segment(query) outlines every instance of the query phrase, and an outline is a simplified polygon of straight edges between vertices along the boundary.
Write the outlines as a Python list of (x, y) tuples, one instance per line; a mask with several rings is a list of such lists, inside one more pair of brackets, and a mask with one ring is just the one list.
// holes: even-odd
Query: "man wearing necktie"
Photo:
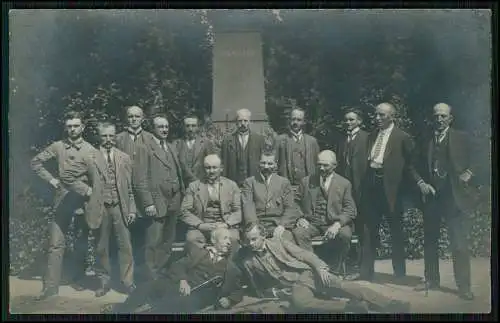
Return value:
[(203, 162), (205, 157), (210, 154), (216, 153), (216, 148), (208, 138), (204, 137), (199, 134), (199, 118), (195, 116), (188, 116), (184, 118), (184, 133), (185, 137), (176, 141), (176, 147), (179, 154), (179, 160), (186, 165), (186, 175), (184, 178), (185, 185), (186, 187), (192, 182), (198, 179), (203, 179), (204, 175), (205, 175)]
[(471, 291), (471, 285), (470, 258), (467, 240), (468, 229), (466, 216), (474, 209), (474, 188), (470, 181), (474, 175), (474, 156), (470, 141), (470, 136), (463, 132), (454, 129), (450, 127), (453, 118), (450, 106), (444, 103), (434, 105), (434, 136), (425, 142), (422, 152), (421, 165), (424, 165), (422, 173), (425, 179), (421, 179), (419, 183), (424, 203), (424, 248), (425, 270), (425, 283), (415, 288), (417, 290), (438, 289), (440, 285), (439, 254), (438, 256), (441, 218), (444, 218), (449, 234), (451, 246), (455, 281), (461, 298), (471, 301), (474, 297)]
[[(111, 287), (110, 237), (113, 233), (117, 242), (120, 273), (120, 279), (129, 294), (135, 289), (134, 278), (134, 263), (129, 227), (136, 217), (136, 208), (134, 196), (132, 189), (132, 160), (129, 156), (115, 147), (116, 129), (114, 124), (103, 122), (98, 125), (100, 144), (99, 150), (81, 162), (71, 162), (63, 174), (62, 180), (73, 191), (88, 198), (86, 205), (86, 213), (95, 218), (95, 225), (92, 229), (97, 229), (96, 265), (95, 270), (100, 280), (100, 286), (95, 293), (96, 297), (101, 297), (108, 293)], [(89, 183), (78, 180), (84, 175), (88, 177)]]
[(288, 133), (278, 136), (276, 142), (276, 150), (278, 161), (278, 174), (289, 179), (295, 195), (302, 179), (307, 176), (312, 176), (316, 171), (316, 166), (317, 156), (319, 152), (319, 146), (316, 139), (312, 136), (304, 133), (305, 119), (305, 111), (299, 108), (295, 108), (290, 112), (289, 123), (289, 129)]
[[(135, 155), (137, 146), (144, 144), (144, 138), (151, 137), (151, 133), (144, 130), (142, 126), (144, 121), (144, 111), (138, 106), (133, 105), (126, 108), (126, 113), (128, 128), (116, 136), (116, 147), (130, 156), (133, 160)], [(144, 210), (139, 204), (138, 206), (138, 218), (130, 227), (131, 238), (133, 247), (135, 263), (137, 265), (143, 264), (144, 260), (144, 254), (145, 232), (147, 224), (147, 220), (143, 220)]]
[(184, 192), (183, 176), (185, 167), (179, 161), (175, 146), (167, 142), (169, 130), (169, 123), (167, 117), (163, 115), (158, 115), (153, 118), (153, 136), (144, 138), (144, 144), (137, 146), (134, 161), (134, 185), (139, 203), (145, 210), (147, 221), (145, 248), (145, 261), (152, 279), (158, 278), (159, 271), (166, 265), (171, 253), (171, 248), (175, 239), (177, 222), (180, 211), (180, 206)]
[(182, 219), (189, 227), (186, 237), (186, 249), (189, 253), (193, 245), (200, 247), (206, 244), (212, 231), (220, 227), (229, 229), (234, 243), (232, 245), (236, 247), (239, 240), (239, 227), (242, 220), (240, 191), (236, 183), (220, 175), (222, 171), (220, 158), (217, 155), (213, 154), (205, 157), (204, 163), (205, 171), (205, 175), (203, 179), (192, 182), (188, 187), (181, 206)]
[(273, 153), (263, 153), (260, 158), (260, 174), (246, 179), (243, 185), (242, 192), (242, 202), (243, 218), (246, 225), (259, 222), (266, 228), (268, 235), (279, 238), (284, 234), (283, 237), (293, 240), (290, 230), (294, 227), (295, 223), (300, 216), (300, 212), (294, 202), (294, 195), (289, 180), (276, 174), (276, 161)]
[[(55, 215), (53, 221), (49, 224), (50, 234), (48, 256), (48, 269), (44, 281), (44, 287), (40, 299), (46, 298), (58, 294), (59, 286), (61, 277), (63, 257), (66, 244), (65, 237), (76, 210), (82, 210), (85, 202), (79, 195), (69, 191), (60, 178), (69, 161), (81, 160), (96, 150), (94, 147), (82, 138), (82, 134), (85, 127), (82, 114), (71, 110), (64, 116), (64, 126), (68, 138), (53, 143), (38, 154), (31, 161), (31, 167), (38, 176), (47, 182), (55, 189), (54, 204)], [(81, 231), (77, 236), (74, 253), (76, 266), (74, 270), (76, 273), (73, 278), (74, 288), (78, 290), (84, 290), (81, 282), (85, 275), (85, 260), (88, 253), (88, 233), (89, 229), (82, 212), (75, 216), (76, 230)], [(57, 162), (58, 170), (57, 174), (52, 174), (44, 167), (44, 163), (54, 160)]]
[(304, 249), (313, 251), (312, 242), (313, 237), (322, 236), (327, 243), (324, 248), (328, 250), (328, 260), (334, 272), (340, 273), (343, 261), (349, 250), (353, 227), (353, 221), (356, 216), (356, 206), (352, 196), (352, 187), (349, 181), (334, 171), (337, 165), (335, 152), (328, 150), (324, 150), (318, 156), (317, 166), (318, 170), (317, 175), (305, 177), (299, 189), (300, 203), (304, 216), (297, 221), (297, 225), (293, 232), (297, 244)]
[(371, 281), (373, 279), (376, 250), (379, 243), (379, 227), (384, 215), (389, 223), (392, 246), (392, 260), (394, 275), (398, 278), (403, 278), (406, 274), (405, 248), (402, 224), (402, 205), (403, 179), (408, 178), (417, 182), (419, 177), (413, 165), (414, 144), (412, 138), (405, 132), (395, 126), (394, 119), (396, 111), (394, 106), (389, 103), (381, 103), (375, 107), (375, 118), (377, 129), (370, 134), (368, 140), (368, 168), (362, 183), (362, 198), (358, 224), (362, 226), (361, 241), (362, 254), (359, 274), (351, 278)]
[(248, 177), (258, 175), (259, 171), (259, 159), (261, 154), (265, 148), (265, 141), (263, 136), (250, 130), (251, 116), (251, 112), (247, 109), (238, 109), (236, 119), (237, 129), (234, 133), (227, 135), (223, 140), (221, 147), (221, 154), (222, 164), (224, 165), (223, 174), (225, 177), (237, 183), (240, 188), (243, 184), (244, 180)]

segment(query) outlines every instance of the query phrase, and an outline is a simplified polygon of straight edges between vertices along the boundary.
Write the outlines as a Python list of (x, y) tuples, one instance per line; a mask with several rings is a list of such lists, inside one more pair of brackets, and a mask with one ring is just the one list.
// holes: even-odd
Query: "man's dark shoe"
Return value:
[(388, 305), (382, 308), (382, 312), (385, 313), (409, 313), (410, 311), (411, 304), (409, 302), (394, 300), (392, 300)]
[(433, 290), (437, 290), (440, 288), (440, 284), (435, 282), (425, 282), (424, 280), (424, 282), (414, 287), (414, 291), (420, 291)]
[(109, 283), (102, 282), (101, 285), (101, 287), (95, 291), (95, 297), (101, 297), (107, 294), (110, 290), (111, 289)]
[(347, 303), (347, 304), (345, 308), (345, 312), (348, 313), (354, 314), (369, 313), (369, 306), (367, 302), (365, 301), (352, 300)]
[(469, 301), (474, 299), (474, 296), (472, 292), (468, 291), (460, 291), (459, 293), (459, 297), (465, 300), (467, 300)]
[(38, 296), (34, 298), (38, 301), (44, 300), (50, 297), (58, 295), (59, 288), (55, 287), (44, 288), (39, 296)]
[(70, 285), (71, 287), (77, 291), (82, 291), (86, 289), (84, 279), (86, 278), (83, 276), (78, 276), (73, 279)]

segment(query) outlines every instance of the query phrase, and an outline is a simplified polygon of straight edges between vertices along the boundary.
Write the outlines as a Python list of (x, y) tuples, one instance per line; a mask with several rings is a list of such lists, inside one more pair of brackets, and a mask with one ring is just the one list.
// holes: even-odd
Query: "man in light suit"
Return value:
[[(316, 161), (319, 150), (319, 146), (316, 139), (312, 136), (304, 133), (305, 119), (305, 111), (295, 107), (290, 113), (289, 126), (289, 132), (278, 136), (276, 140), (276, 150), (278, 161), (278, 174), (289, 179), (296, 194), (302, 179), (307, 176), (312, 176), (316, 171)], [(296, 195), (295, 198), (299, 197)]]
[[(258, 297), (282, 297), (289, 300), (294, 308), (301, 312), (324, 312), (328, 313), (337, 312), (343, 313), (348, 312), (367, 313), (370, 305), (379, 311), (389, 313), (406, 313), (410, 311), (410, 303), (393, 300), (375, 291), (356, 282), (343, 281), (331, 273), (327, 264), (310, 251), (305, 250), (286, 240), (274, 238), (268, 239), (262, 231), (266, 230), (259, 224), (255, 225), (250, 224), (245, 230), (245, 244), (247, 248), (240, 249), (240, 267), (250, 283), (251, 287)], [(349, 296), (351, 301), (341, 300), (325, 299), (324, 295), (335, 296), (339, 291)]]
[[(152, 134), (143, 129), (144, 113), (140, 107), (134, 105), (126, 108), (126, 114), (128, 126), (126, 130), (119, 133), (116, 137), (116, 147), (131, 157), (133, 162), (136, 151), (136, 147), (145, 143), (145, 138), (150, 138)], [(131, 224), (130, 229), (135, 262), (136, 265), (141, 265), (144, 261), (144, 250), (146, 230), (148, 223), (148, 219), (143, 219), (144, 215), (144, 210), (142, 206), (138, 205), (137, 213), (138, 219)]]
[(329, 150), (324, 150), (318, 156), (318, 170), (317, 175), (305, 177), (299, 189), (300, 203), (304, 216), (297, 221), (297, 227), (292, 231), (298, 245), (306, 250), (313, 251), (312, 244), (312, 237), (321, 236), (327, 243), (332, 270), (340, 274), (342, 264), (349, 250), (353, 227), (353, 221), (356, 216), (357, 209), (352, 196), (352, 185), (347, 179), (335, 173), (337, 163), (335, 153)]
[[(136, 218), (136, 209), (132, 185), (132, 162), (130, 156), (115, 148), (115, 137), (116, 129), (113, 124), (105, 122), (98, 125), (98, 129), (100, 141), (100, 149), (81, 161), (70, 162), (68, 166), (63, 173), (62, 180), (71, 190), (89, 200), (86, 206), (86, 214), (94, 219), (92, 228), (98, 228), (98, 235), (96, 253), (97, 263), (95, 268), (101, 284), (95, 293), (96, 297), (104, 296), (110, 289), (111, 278), (110, 243), (110, 236), (113, 230), (117, 241), (120, 270), (120, 278), (126, 289), (130, 293), (136, 288), (133, 280), (134, 264), (130, 233), (128, 227)], [(89, 183), (81, 180), (82, 176), (87, 176)]]
[(223, 140), (221, 149), (221, 155), (222, 163), (224, 167), (223, 172), (223, 176), (237, 183), (240, 188), (243, 184), (244, 180), (249, 177), (259, 175), (259, 160), (262, 153), (265, 149), (265, 140), (263, 136), (250, 130), (251, 116), (251, 112), (246, 109), (240, 109), (237, 112), (236, 124), (237, 122), (237, 131), (232, 134), (227, 135)]
[(243, 185), (242, 192), (242, 202), (243, 218), (246, 225), (259, 222), (266, 228), (268, 234), (272, 236), (279, 237), (284, 233), (283, 237), (293, 240), (290, 230), (294, 227), (295, 223), (300, 216), (299, 210), (294, 202), (294, 197), (289, 180), (276, 174), (276, 163), (274, 153), (263, 153), (260, 158), (260, 174), (246, 179)]
[(379, 244), (379, 227), (383, 216), (387, 217), (390, 229), (392, 244), (392, 261), (395, 278), (401, 278), (406, 276), (405, 248), (402, 224), (402, 215), (403, 211), (402, 200), (404, 179), (410, 179), (414, 186), (419, 179), (413, 163), (414, 143), (412, 138), (405, 132), (394, 125), (396, 110), (391, 103), (382, 103), (375, 107), (375, 118), (377, 129), (368, 136), (368, 167), (362, 185), (362, 193), (363, 199), (360, 206), (361, 210), (359, 221), (363, 226), (363, 232), (361, 236), (361, 243), (362, 253), (359, 279), (371, 281), (373, 278), (376, 249)]
[(213, 144), (205, 137), (199, 135), (199, 119), (195, 116), (189, 116), (184, 118), (184, 129), (185, 137), (176, 141), (176, 147), (179, 154), (179, 160), (186, 165), (186, 175), (184, 176), (185, 186), (187, 187), (193, 181), (201, 179), (205, 176), (204, 167), (204, 158), (210, 154), (216, 153), (216, 150)]
[(470, 135), (451, 127), (452, 120), (451, 107), (444, 103), (434, 105), (434, 132), (430, 138), (426, 138), (421, 157), (420, 164), (425, 166), (422, 172), (423, 178), (418, 182), (424, 199), (424, 249), (425, 271), (425, 283), (415, 288), (416, 290), (433, 289), (438, 289), (440, 285), (439, 256), (438, 252), (439, 248), (440, 226), (442, 217), (446, 222), (451, 244), (454, 274), (460, 297), (466, 300), (471, 300), (475, 297), (471, 291), (471, 266), (467, 238), (468, 229), (466, 216), (474, 209), (475, 203), (474, 198), (477, 194), (472, 180), (476, 169), (474, 149), (471, 143)]
[[(50, 234), (48, 256), (47, 272), (44, 278), (44, 288), (39, 298), (44, 299), (58, 294), (60, 281), (62, 273), (62, 263), (66, 244), (65, 237), (76, 211), (83, 211), (75, 217), (76, 229), (82, 231), (77, 237), (75, 245), (75, 253), (76, 273), (73, 278), (73, 287), (77, 290), (83, 290), (82, 281), (85, 276), (85, 260), (88, 253), (88, 236), (89, 228), (83, 213), (84, 200), (79, 195), (72, 192), (61, 181), (60, 177), (64, 171), (68, 161), (80, 160), (94, 152), (95, 148), (81, 137), (85, 127), (82, 113), (71, 111), (64, 116), (64, 126), (68, 138), (54, 142), (34, 157), (31, 162), (31, 167), (36, 174), (51, 185), (55, 189), (54, 204), (55, 217), (49, 226)], [(52, 174), (45, 168), (44, 164), (54, 159), (57, 163), (57, 174)]]
[(204, 163), (205, 171), (205, 175), (203, 179), (192, 182), (188, 187), (182, 203), (182, 221), (189, 226), (186, 238), (186, 248), (189, 252), (191, 246), (195, 245), (200, 248), (209, 240), (210, 232), (219, 227), (224, 227), (230, 230), (233, 242), (239, 242), (239, 227), (242, 220), (240, 191), (236, 183), (220, 175), (222, 171), (220, 158), (216, 155), (211, 154), (205, 157)]
[(146, 265), (152, 278), (157, 280), (159, 272), (166, 264), (171, 254), (171, 248), (175, 239), (177, 222), (180, 211), (180, 206), (184, 192), (183, 177), (183, 165), (179, 162), (175, 146), (166, 142), (169, 131), (169, 125), (167, 117), (163, 115), (158, 115), (153, 118), (153, 136), (144, 138), (144, 144), (137, 146), (134, 161), (133, 182), (139, 203), (145, 210), (145, 214), (149, 222), (146, 230), (145, 255)]

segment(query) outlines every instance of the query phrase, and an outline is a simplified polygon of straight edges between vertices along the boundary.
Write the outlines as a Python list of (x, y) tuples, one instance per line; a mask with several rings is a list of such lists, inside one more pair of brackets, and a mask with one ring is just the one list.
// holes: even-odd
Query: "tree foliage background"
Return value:
[[(220, 24), (256, 29), (262, 32), (266, 89), (266, 108), (272, 128), (279, 133), (286, 127), (285, 113), (293, 106), (303, 107), (308, 113), (308, 131), (319, 139), (321, 147), (337, 149), (344, 106), (358, 106), (369, 117), (374, 106), (382, 101), (391, 101), (398, 109), (400, 126), (416, 137), (427, 131), (431, 107), (437, 102), (446, 102), (453, 106), (456, 126), (470, 132), (481, 143), (477, 155), (483, 167), (477, 174), (481, 181), (481, 206), (472, 217), (475, 224), (471, 246), (476, 255), (489, 255), (491, 219), (490, 203), (491, 135), (490, 93), (491, 89), (491, 61), (490, 12), (483, 10), (245, 10), (81, 10), (75, 11), (24, 10), (11, 12), (9, 17), (10, 55), (9, 153), (11, 269), (18, 271), (33, 262), (47, 238), (46, 226), (49, 218), (52, 193), (50, 187), (34, 176), (29, 168), (29, 160), (46, 145), (62, 136), (61, 116), (68, 109), (84, 110), (89, 120), (85, 138), (95, 144), (95, 122), (109, 117), (122, 127), (124, 123), (124, 105), (139, 104), (149, 114), (159, 110), (166, 112), (171, 120), (173, 138), (181, 136), (180, 119), (188, 113), (195, 113), (206, 121), (205, 130), (213, 140), (220, 142), (222, 134), (210, 124), (212, 93), (212, 49), (215, 28)], [(421, 258), (421, 214), (406, 219), (408, 232), (417, 236), (409, 238), (409, 256)], [(381, 257), (391, 250), (387, 243), (381, 247)], [(447, 238), (443, 232), (443, 257), (446, 253)]]

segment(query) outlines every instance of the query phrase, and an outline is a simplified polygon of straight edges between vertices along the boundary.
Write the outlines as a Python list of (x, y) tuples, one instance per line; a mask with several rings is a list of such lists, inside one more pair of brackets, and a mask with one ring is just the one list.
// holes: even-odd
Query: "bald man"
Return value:
[(192, 182), (188, 187), (181, 206), (182, 219), (189, 227), (186, 238), (186, 248), (188, 252), (193, 244), (199, 247), (203, 246), (209, 238), (211, 232), (220, 227), (229, 229), (234, 242), (239, 241), (239, 227), (242, 220), (240, 191), (236, 183), (229, 179), (221, 176), (221, 161), (218, 155), (212, 154), (205, 157), (204, 162), (205, 175), (203, 179)]
[(382, 103), (375, 107), (375, 121), (377, 128), (368, 136), (368, 166), (362, 184), (361, 190), (362, 198), (358, 222), (362, 227), (361, 242), (362, 254), (359, 274), (351, 278), (372, 281), (374, 273), (374, 266), (376, 255), (376, 249), (379, 244), (379, 227), (384, 215), (389, 225), (392, 244), (392, 262), (395, 278), (403, 278), (406, 274), (406, 259), (402, 222), (402, 215), (403, 211), (402, 202), (404, 183), (403, 179), (409, 179), (414, 182), (404, 184), (415, 185), (420, 178), (413, 164), (414, 143), (410, 135), (397, 127), (394, 123), (396, 108), (391, 103)]
[(312, 238), (320, 236), (324, 239), (329, 252), (327, 261), (334, 272), (340, 273), (343, 261), (349, 249), (353, 229), (352, 225), (357, 213), (356, 206), (352, 194), (352, 186), (349, 181), (335, 172), (337, 162), (335, 152), (328, 150), (324, 150), (318, 155), (317, 168), (317, 175), (308, 176), (303, 179), (299, 188), (300, 205), (304, 216), (297, 221), (293, 234), (298, 245), (304, 249), (312, 251)]
[(143, 209), (147, 219), (145, 243), (145, 262), (152, 279), (157, 279), (159, 272), (166, 264), (171, 254), (171, 248), (175, 239), (177, 223), (180, 211), (180, 206), (184, 191), (183, 178), (184, 166), (178, 160), (178, 155), (174, 146), (167, 142), (169, 131), (169, 123), (166, 115), (158, 115), (153, 118), (153, 136), (144, 137), (144, 143), (137, 146), (134, 161), (133, 182), (136, 192), (138, 203)]
[(237, 111), (236, 121), (237, 127), (236, 132), (228, 135), (223, 139), (222, 146), (221, 155), (223, 167), (223, 175), (233, 181), (237, 183), (241, 188), (246, 178), (259, 175), (259, 165), (260, 157), (265, 149), (265, 141), (263, 136), (250, 130), (251, 118), (251, 112), (245, 108)]
[(200, 127), (198, 117), (194, 116), (188, 116), (183, 119), (184, 125), (184, 138), (176, 140), (176, 147), (179, 154), (179, 160), (186, 165), (186, 175), (184, 178), (186, 187), (193, 181), (204, 178), (204, 167), (203, 163), (206, 156), (210, 154), (216, 153), (216, 148), (210, 140), (200, 135), (199, 131)]
[(289, 119), (289, 129), (288, 133), (282, 134), (276, 139), (276, 150), (278, 161), (278, 174), (289, 179), (295, 194), (303, 178), (307, 176), (314, 176), (316, 169), (317, 156), (319, 152), (319, 146), (316, 139), (312, 136), (304, 133), (305, 119), (305, 111), (296, 107), (291, 111)]
[(443, 217), (447, 226), (451, 244), (454, 274), (460, 297), (467, 300), (473, 300), (471, 289), (470, 257), (467, 240), (468, 228), (466, 224), (467, 214), (474, 209), (473, 193), (474, 187), (471, 183), (475, 172), (473, 147), (470, 142), (470, 135), (450, 127), (453, 120), (451, 107), (443, 102), (433, 106), (434, 130), (430, 137), (423, 141), (425, 143), (422, 148), (421, 165), (425, 165), (422, 172), (423, 178), (418, 182), (424, 201), (424, 236), (425, 284), (416, 287), (416, 290), (431, 289), (438, 289), (440, 284), (439, 259), (438, 251), (439, 247), (438, 241), (440, 237), (440, 225)]

